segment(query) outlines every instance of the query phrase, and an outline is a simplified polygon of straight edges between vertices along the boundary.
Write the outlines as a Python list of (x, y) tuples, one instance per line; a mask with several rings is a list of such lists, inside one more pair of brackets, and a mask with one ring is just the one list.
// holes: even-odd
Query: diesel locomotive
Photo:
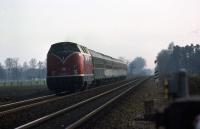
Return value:
[(122, 79), (126, 78), (127, 72), (127, 65), (126, 63), (122, 61), (103, 54), (92, 50), (86, 47), (76, 43), (70, 42), (62, 42), (58, 43), (52, 44), (48, 52), (47, 57), (47, 85), (50, 90), (55, 92), (70, 91), (74, 91), (78, 89), (81, 90), (85, 89), (90, 86), (94, 85), (105, 80)]

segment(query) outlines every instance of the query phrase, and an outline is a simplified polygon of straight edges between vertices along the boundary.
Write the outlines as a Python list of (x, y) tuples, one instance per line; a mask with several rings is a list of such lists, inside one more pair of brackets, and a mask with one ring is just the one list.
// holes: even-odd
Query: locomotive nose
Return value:
[(72, 75), (83, 74), (84, 70), (84, 58), (82, 54), (77, 52), (71, 53), (64, 53), (67, 55), (63, 56), (64, 52), (57, 54), (49, 54), (48, 57), (48, 76), (68, 76)]

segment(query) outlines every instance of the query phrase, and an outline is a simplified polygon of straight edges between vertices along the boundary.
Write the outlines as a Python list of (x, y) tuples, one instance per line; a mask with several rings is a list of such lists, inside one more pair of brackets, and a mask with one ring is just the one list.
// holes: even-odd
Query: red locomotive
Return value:
[(125, 78), (127, 73), (127, 64), (122, 61), (100, 53), (96, 52), (76, 43), (68, 42), (60, 42), (62, 43), (57, 43), (52, 45), (48, 53), (47, 58), (47, 85), (49, 89), (56, 92), (60, 92), (68, 90), (73, 91), (77, 90), (78, 89), (84, 89), (93, 84), (103, 81), (111, 79), (118, 79)]

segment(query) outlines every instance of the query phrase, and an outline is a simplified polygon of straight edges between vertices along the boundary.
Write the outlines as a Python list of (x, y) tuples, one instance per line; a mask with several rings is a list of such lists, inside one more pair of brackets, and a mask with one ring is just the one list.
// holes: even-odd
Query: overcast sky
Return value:
[(67, 41), (77, 42), (89, 48), (116, 58), (121, 57), (131, 60), (138, 56), (144, 57), (147, 61), (147, 67), (154, 68), (154, 61), (158, 52), (162, 49), (167, 47), (170, 42), (173, 41), (178, 45), (184, 46), (188, 43), (200, 43), (200, 0), (0, 0), (0, 62), (4, 62), (7, 57), (18, 57), (21, 62), (28, 60), (33, 57), (39, 60), (45, 60), (47, 52), (51, 44), (56, 42)]

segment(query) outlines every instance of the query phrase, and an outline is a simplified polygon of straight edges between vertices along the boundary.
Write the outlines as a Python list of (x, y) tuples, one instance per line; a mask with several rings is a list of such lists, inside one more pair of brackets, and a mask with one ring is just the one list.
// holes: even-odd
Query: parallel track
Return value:
[(15, 129), (22, 129), (33, 128), (33, 127), (41, 129), (44, 128), (59, 128), (59, 126), (56, 126), (56, 123), (62, 123), (62, 117), (66, 120), (64, 123), (66, 129), (71, 129), (75, 128), (79, 126), (85, 122), (90, 118), (92, 117), (100, 111), (107, 107), (107, 106), (121, 97), (146, 80), (147, 79), (143, 79), (142, 81), (135, 80), (111, 89), (109, 90), (89, 98), (79, 102), (67, 107), (55, 112), (42, 117), (26, 124), (20, 126)]
[[(43, 96), (30, 99), (20, 101), (6, 104), (4, 105), (0, 105), (0, 114), (4, 113), (5, 114), (7, 112), (15, 111), (26, 108), (27, 107), (36, 106), (34, 105), (46, 103), (50, 101), (56, 99), (54, 98), (60, 99), (58, 98), (62, 99), (64, 95), (65, 97), (67, 93), (68, 94), (67, 92), (63, 92), (59, 94), (54, 94)], [(102, 86), (113, 85), (111, 84), (106, 84), (108, 85), (104, 85)], [(58, 96), (63, 96), (61, 97)]]
[[(54, 103), (64, 104), (68, 106), (72, 105), (77, 102), (81, 101), (84, 99), (88, 99), (86, 98), (91, 97), (97, 94), (99, 94), (106, 91), (111, 87), (111, 88), (114, 87), (114, 84), (110, 84), (102, 86), (96, 88), (90, 89), (82, 92), (78, 92), (74, 94), (70, 94), (62, 96), (49, 95), (28, 100), (18, 102), (4, 105), (0, 107), (0, 127), (1, 129), (8, 128), (14, 128), (21, 124), (25, 122), (25, 123), (29, 121), (33, 120), (37, 118), (45, 115), (55, 111), (59, 109), (56, 109), (48, 111), (41, 112), (42, 109), (43, 111), (45, 107), (46, 111), (52, 104), (57, 105)], [(124, 81), (123, 81), (115, 83), (115, 85), (120, 85), (125, 82), (128, 80)], [(66, 104), (63, 102), (61, 102), (65, 100), (68, 101)], [(65, 105), (61, 105), (60, 108), (61, 108)], [(80, 97), (80, 98), (77, 97), (81, 96)], [(56, 107), (59, 108), (59, 107), (60, 106)], [(74, 97), (74, 101), (73, 99)]]
[(91, 119), (93, 117), (98, 113), (103, 110), (108, 106), (117, 100), (121, 97), (128, 93), (129, 92), (134, 88), (146, 80), (146, 79), (143, 80), (133, 86), (126, 89), (119, 94), (115, 96), (111, 99), (107, 101), (93, 110), (84, 116), (79, 119), (78, 119), (66, 127), (65, 129), (74, 129), (80, 126), (81, 125), (82, 125), (87, 122), (87, 120)]
[(5, 110), (10, 110), (21, 106), (26, 105), (37, 102), (42, 101), (48, 99), (49, 99), (56, 96), (56, 94), (50, 94), (52, 95), (48, 95), (35, 98), (26, 100), (24, 100), (16, 102), (3, 105), (0, 106), (0, 112), (7, 111)]

